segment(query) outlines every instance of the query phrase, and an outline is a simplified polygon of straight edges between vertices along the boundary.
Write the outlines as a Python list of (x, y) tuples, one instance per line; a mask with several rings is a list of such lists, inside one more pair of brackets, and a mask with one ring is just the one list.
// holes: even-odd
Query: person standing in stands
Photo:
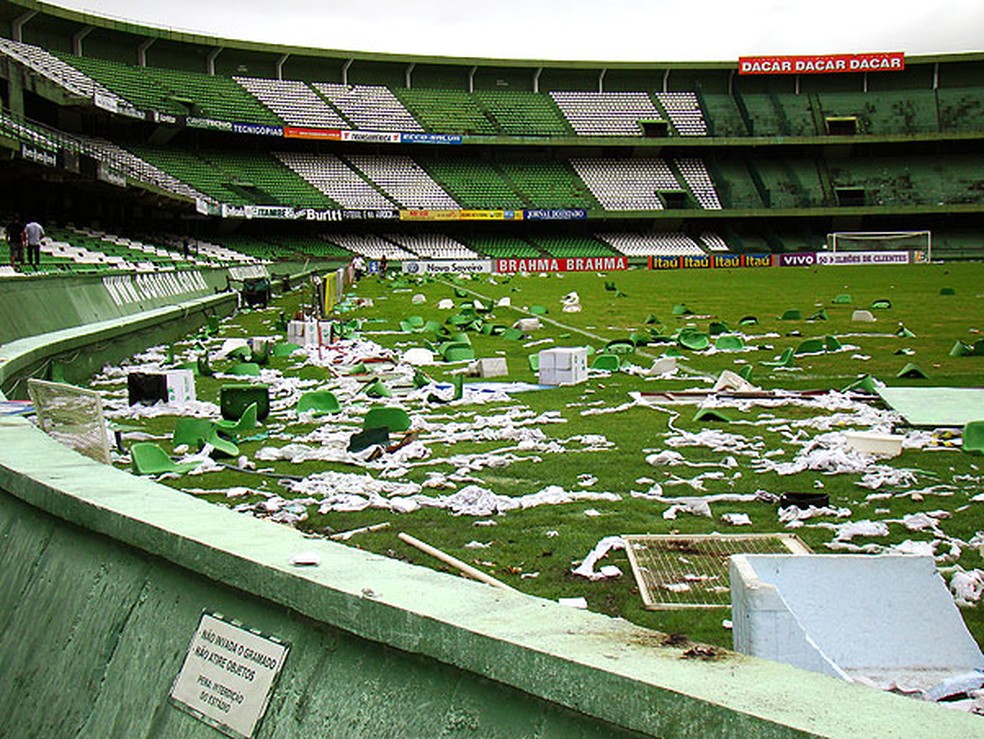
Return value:
[(27, 249), (27, 263), (32, 265), (36, 271), (40, 268), (41, 242), (45, 235), (43, 227), (35, 221), (31, 221), (24, 226), (24, 239)]
[(15, 214), (11, 221), (6, 228), (7, 238), (10, 250), (10, 263), (12, 268), (18, 269), (18, 265), (23, 264), (24, 254), (23, 246), (24, 244), (24, 225), (20, 218), (19, 214)]

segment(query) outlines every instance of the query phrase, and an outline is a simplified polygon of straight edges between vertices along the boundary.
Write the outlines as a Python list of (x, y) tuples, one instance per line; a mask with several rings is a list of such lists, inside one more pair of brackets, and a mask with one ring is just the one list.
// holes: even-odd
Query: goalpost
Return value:
[(827, 235), (827, 246), (832, 252), (847, 251), (898, 251), (921, 252), (924, 258), (913, 261), (932, 262), (932, 234), (928, 229), (918, 231), (886, 231), (882, 232), (868, 231), (843, 231), (833, 232)]

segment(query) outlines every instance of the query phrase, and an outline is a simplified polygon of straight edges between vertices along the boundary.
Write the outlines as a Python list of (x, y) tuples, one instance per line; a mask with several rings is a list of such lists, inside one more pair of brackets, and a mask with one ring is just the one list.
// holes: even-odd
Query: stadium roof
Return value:
[(654, 0), (610, 0), (604, 4), (588, 0), (498, 0), (482, 3), (445, 0), (378, 0), (346, 3), (317, 0), (282, 0), (274, 4), (228, 0), (171, 0), (165, 3), (135, 3), (130, 0), (57, 0), (56, 5), (97, 16), (196, 34), (299, 47), (399, 54), (493, 59), (642, 61), (733, 61), (742, 55), (845, 53), (869, 51), (903, 51), (910, 55), (981, 51), (980, 29), (984, 26), (984, 5), (977, 0), (940, 0), (936, 3), (900, 4), (895, 0), (829, 0), (822, 4), (805, 4), (796, 0)]

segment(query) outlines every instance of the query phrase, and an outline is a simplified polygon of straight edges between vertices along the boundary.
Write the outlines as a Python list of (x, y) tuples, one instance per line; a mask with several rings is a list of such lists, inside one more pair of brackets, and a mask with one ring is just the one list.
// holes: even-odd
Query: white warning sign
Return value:
[(232, 737), (251, 737), (266, 709), (272, 688), (289, 651), (289, 644), (225, 619), (219, 614), (203, 613), (179, 673), (173, 685), (170, 697), (181, 708)]

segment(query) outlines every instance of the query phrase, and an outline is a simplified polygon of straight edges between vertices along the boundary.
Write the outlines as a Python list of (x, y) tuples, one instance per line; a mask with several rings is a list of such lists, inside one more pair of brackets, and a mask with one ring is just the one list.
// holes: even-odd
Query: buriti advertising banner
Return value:
[(410, 210), (401, 210), (399, 214), (400, 220), (417, 221), (448, 221), (471, 220), (493, 220), (497, 221), (508, 220), (523, 220), (523, 210), (457, 210), (435, 209), (431, 210), (419, 209)]
[(903, 71), (905, 67), (904, 52), (874, 52), (869, 53), (790, 56), (759, 56), (739, 58), (739, 75), (825, 74), (897, 71)]
[(495, 271), (499, 273), (540, 272), (550, 273), (569, 272), (597, 272), (620, 271), (628, 269), (628, 259), (624, 256), (613, 256), (609, 257), (575, 258), (521, 258), (495, 259)]

